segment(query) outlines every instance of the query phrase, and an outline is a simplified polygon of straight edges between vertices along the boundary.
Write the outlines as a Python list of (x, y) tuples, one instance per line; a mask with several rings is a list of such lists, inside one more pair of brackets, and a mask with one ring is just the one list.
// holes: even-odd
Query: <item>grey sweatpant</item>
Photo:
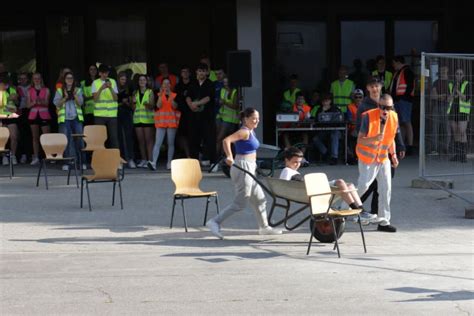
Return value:
[[(233, 202), (229, 205), (218, 215), (214, 218), (216, 222), (220, 224), (229, 217), (246, 208), (248, 201), (250, 203), (255, 212), (255, 213), (259, 228), (263, 228), (268, 226), (268, 222), (266, 208), (266, 199), (262, 189), (251, 177), (233, 166), (230, 171), (231, 177), (234, 186), (235, 194)], [(255, 175), (256, 165), (255, 161), (250, 161), (236, 158), (235, 164)]]

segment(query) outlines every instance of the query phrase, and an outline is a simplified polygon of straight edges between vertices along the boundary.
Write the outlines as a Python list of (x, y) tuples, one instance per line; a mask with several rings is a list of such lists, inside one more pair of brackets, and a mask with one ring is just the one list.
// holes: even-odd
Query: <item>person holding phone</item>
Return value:
[(361, 197), (367, 191), (374, 180), (378, 180), (379, 204), (378, 209), (379, 213), (377, 221), (379, 224), (377, 230), (387, 232), (396, 232), (396, 228), (390, 224), (391, 214), (390, 206), (391, 190), (391, 165), (396, 169), (399, 163), (396, 153), (395, 137), (400, 132), (398, 122), (398, 116), (394, 109), (393, 99), (390, 95), (384, 94), (380, 99), (379, 107), (363, 113), (357, 141), (356, 150), (358, 158), (359, 175), (358, 182), (358, 192)]

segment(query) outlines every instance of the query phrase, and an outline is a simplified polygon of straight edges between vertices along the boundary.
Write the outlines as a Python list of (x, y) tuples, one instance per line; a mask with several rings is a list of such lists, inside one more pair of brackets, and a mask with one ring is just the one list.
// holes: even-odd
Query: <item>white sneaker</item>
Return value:
[(147, 161), (145, 160), (140, 160), (140, 161), (137, 165), (138, 168), (146, 168), (147, 166)]
[(20, 159), (20, 163), (23, 164), (25, 164), (27, 161), (27, 156), (24, 154), (22, 154)]
[(148, 161), (147, 163), (147, 167), (151, 170), (154, 171), (156, 170), (156, 166), (152, 161)]
[(132, 160), (134, 159), (132, 159), (128, 161), (128, 167), (131, 169), (136, 169), (137, 167), (134, 161)]
[(259, 230), (259, 235), (278, 235), (282, 234), (282, 230), (278, 229), (275, 229), (269, 226), (265, 226), (267, 227), (261, 228)]
[(82, 164), (82, 170), (87, 170), (87, 165), (86, 164)]
[(17, 165), (18, 164), (17, 159), (15, 155), (13, 155), (12, 158), (12, 163), (13, 165)]
[(9, 160), (7, 156), (5, 155), (4, 154), (2, 161), (2, 165), (7, 166), (5, 165), (9, 165)]
[(37, 165), (41, 162), (40, 161), (37, 157), (33, 157), (31, 162), (30, 165)]
[(220, 239), (224, 239), (224, 237), (220, 232), (220, 226), (214, 219), (210, 219), (206, 224), (212, 234), (216, 237)]
[(208, 160), (204, 160), (200, 162), (201, 166), (210, 166), (210, 161)]
[(64, 171), (68, 171), (69, 169), (69, 165), (65, 164), (62, 166), (62, 170)]
[(167, 171), (168, 170), (171, 170), (171, 162), (168, 162), (166, 166)]

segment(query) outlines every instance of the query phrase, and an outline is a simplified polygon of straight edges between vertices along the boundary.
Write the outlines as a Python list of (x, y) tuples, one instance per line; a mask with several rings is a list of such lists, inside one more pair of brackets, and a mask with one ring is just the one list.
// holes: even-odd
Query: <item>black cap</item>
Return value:
[(376, 84), (383, 85), (383, 83), (379, 77), (377, 76), (374, 76), (370, 77), (367, 81), (367, 85), (371, 85)]

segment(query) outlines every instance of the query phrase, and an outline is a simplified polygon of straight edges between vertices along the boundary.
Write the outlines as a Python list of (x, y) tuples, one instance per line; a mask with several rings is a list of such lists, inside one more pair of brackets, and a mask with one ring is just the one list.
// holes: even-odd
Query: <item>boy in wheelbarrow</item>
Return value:
[[(289, 147), (284, 152), (285, 166), (280, 175), (280, 179), (287, 180), (303, 181), (303, 176), (298, 171), (304, 155), (302, 151), (295, 147)], [(352, 209), (363, 209), (363, 205), (359, 196), (353, 184), (351, 183), (347, 183), (342, 179), (329, 180), (330, 187), (342, 191), (352, 191), (341, 194), (343, 201), (347, 203)], [(377, 216), (376, 214), (372, 214), (364, 210), (360, 214), (361, 221), (363, 224), (367, 224), (376, 220)]]

